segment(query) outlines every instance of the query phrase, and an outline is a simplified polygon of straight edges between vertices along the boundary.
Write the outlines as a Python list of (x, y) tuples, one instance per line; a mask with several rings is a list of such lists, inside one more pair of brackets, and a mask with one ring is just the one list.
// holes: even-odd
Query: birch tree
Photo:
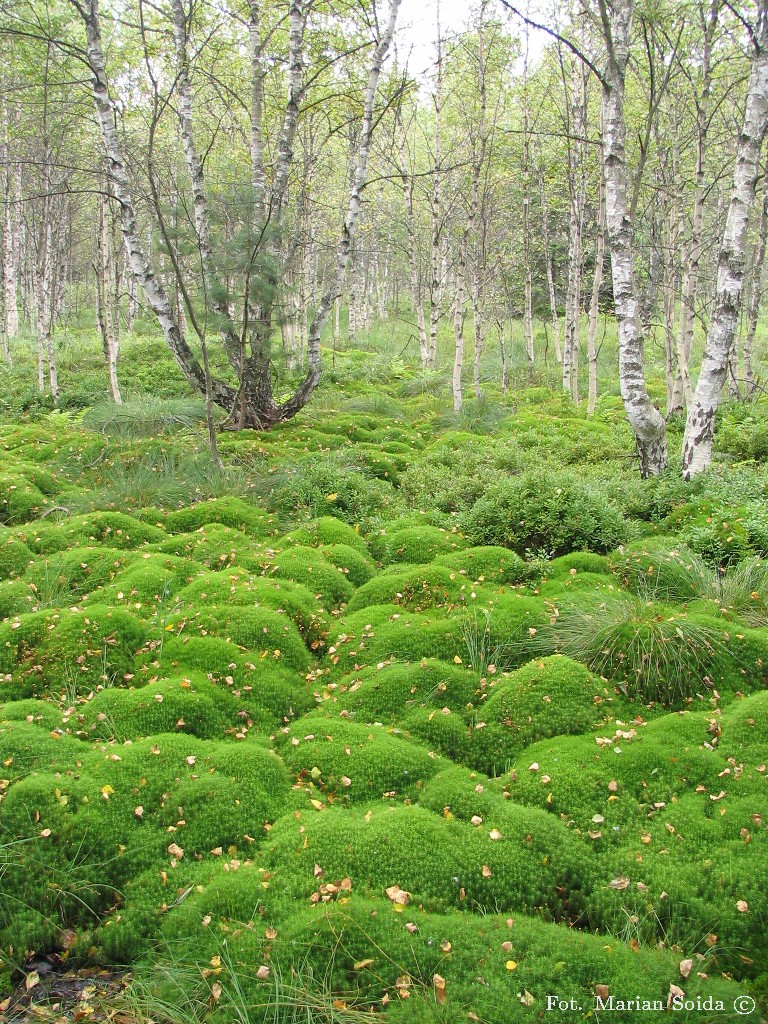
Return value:
[[(376, 115), (376, 99), (381, 72), (394, 32), (400, 0), (390, 0), (388, 15), (380, 30), (374, 21), (373, 52), (363, 95), (359, 137), (343, 225), (335, 250), (328, 291), (320, 298), (307, 336), (307, 374), (288, 398), (275, 399), (271, 366), (271, 340), (279, 293), (293, 256), (292, 237), (282, 244), (298, 123), (308, 87), (318, 74), (307, 76), (304, 63), (307, 22), (315, 7), (309, 0), (291, 0), (288, 11), (288, 89), (276, 141), (273, 174), (268, 182), (264, 159), (264, 35), (259, 4), (250, 6), (249, 51), (251, 74), (250, 135), (252, 217), (237, 319), (233, 317), (234, 297), (230, 296), (220, 274), (212, 234), (204, 155), (198, 151), (195, 135), (193, 71), (190, 53), (190, 16), (179, 0), (173, 0), (171, 24), (175, 47), (175, 100), (192, 201), (194, 234), (199, 266), (196, 280), (203, 297), (203, 309), (196, 309), (192, 286), (163, 216), (157, 176), (150, 144), (149, 173), (155, 218), (166, 245), (185, 315), (198, 341), (203, 362), (196, 355), (179, 314), (141, 238), (133, 192), (108, 75), (97, 0), (70, 0), (83, 22), (86, 35), (86, 57), (92, 78), (92, 92), (103, 144), (108, 157), (111, 187), (121, 210), (121, 225), (131, 268), (179, 366), (192, 387), (228, 413), (227, 427), (266, 429), (296, 414), (309, 400), (321, 378), (319, 337), (334, 300), (342, 287), (359, 214)], [(238, 386), (207, 374), (206, 334), (209, 319), (220, 339)], [(145, 61), (158, 118), (170, 106), (171, 96), (162, 94), (149, 54)]]
[(710, 466), (717, 413), (739, 317), (744, 280), (747, 231), (759, 173), (759, 156), (768, 125), (768, 0), (759, 0), (755, 25), (749, 29), (753, 52), (743, 122), (738, 145), (732, 192), (718, 259), (715, 307), (710, 322), (698, 381), (688, 411), (683, 445), (682, 470), (687, 480)]
[(607, 59), (601, 78), (606, 207), (606, 227), (611, 263), (613, 290), (619, 347), (619, 380), (622, 399), (635, 438), (641, 476), (648, 477), (657, 474), (666, 468), (668, 459), (665, 420), (648, 395), (644, 372), (644, 335), (641, 319), (641, 307), (634, 260), (634, 227), (631, 212), (626, 153), (625, 83), (630, 51), (630, 36), (634, 5), (632, 0), (598, 0), (600, 18)]

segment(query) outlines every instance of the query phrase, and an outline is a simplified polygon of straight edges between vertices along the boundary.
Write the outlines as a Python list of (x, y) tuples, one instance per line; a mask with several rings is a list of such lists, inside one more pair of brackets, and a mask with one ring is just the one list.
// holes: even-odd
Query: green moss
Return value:
[(483, 704), (480, 713), (485, 721), (499, 723), (509, 730), (512, 748), (515, 742), (522, 747), (545, 737), (587, 732), (605, 716), (604, 702), (612, 696), (605, 683), (583, 666), (567, 657), (558, 654), (528, 663), (508, 677), (492, 684), (487, 700)]
[(237, 645), (250, 651), (253, 658), (270, 659), (279, 665), (306, 672), (310, 664), (309, 654), (295, 625), (287, 616), (266, 608), (238, 606), (212, 605), (199, 612), (175, 613), (167, 617), (166, 633), (194, 637), (213, 635), (231, 641)]
[(433, 561), (436, 557), (453, 553), (469, 546), (467, 541), (460, 533), (429, 525), (420, 525), (387, 532), (384, 547), (385, 551), (382, 560), (386, 562), (405, 562), (417, 564), (425, 564)]
[(376, 570), (374, 564), (369, 558), (362, 554), (355, 548), (340, 543), (338, 544), (325, 544), (320, 549), (325, 558), (345, 575), (354, 587), (360, 587), (374, 578)]
[(75, 546), (34, 561), (28, 568), (24, 577), (28, 584), (34, 585), (35, 593), (41, 597), (50, 599), (60, 595), (62, 604), (69, 603), (106, 584), (135, 559), (134, 555), (121, 549), (104, 546), (93, 546), (85, 547)]
[(313, 546), (326, 546), (342, 544), (352, 548), (365, 557), (369, 557), (368, 545), (358, 531), (347, 523), (332, 516), (323, 516), (293, 531), (284, 538), (298, 544)]
[(26, 581), (16, 578), (0, 581), (0, 620), (8, 617), (21, 615), (39, 609), (38, 597)]
[(157, 546), (158, 550), (164, 553), (191, 559), (211, 570), (220, 570), (248, 564), (251, 560), (262, 548), (263, 544), (256, 541), (241, 530), (219, 524), (213, 523), (201, 527), (193, 532), (173, 534)]
[(282, 579), (292, 580), (305, 586), (320, 597), (324, 607), (330, 610), (348, 602), (354, 592), (354, 588), (347, 576), (328, 560), (324, 556), (321, 550), (308, 547), (298, 546), (266, 553), (260, 558), (259, 563), (263, 574)]
[(7, 684), (20, 696), (28, 696), (34, 693), (57, 693), (71, 687), (79, 692), (95, 687), (106, 681), (119, 680), (133, 672), (135, 653), (146, 637), (145, 626), (127, 611), (95, 604), (86, 610), (74, 609), (34, 613), (0, 624), (0, 671), (10, 675)]
[(114, 548), (133, 550), (146, 544), (161, 542), (166, 535), (163, 530), (139, 521), (131, 516), (116, 512), (94, 512), (84, 515), (71, 517), (56, 523), (45, 523), (34, 528), (26, 527), (18, 535), (36, 554), (49, 554), (74, 546), (88, 546), (99, 543)]
[(180, 732), (204, 738), (223, 738), (226, 732), (233, 734), (239, 730), (238, 712), (242, 706), (233, 695), (224, 692), (199, 673), (191, 677), (183, 676), (162, 680), (136, 689), (108, 688), (100, 692), (88, 703), (80, 717), (80, 729), (95, 739), (133, 740), (160, 733)]
[(470, 547), (461, 551), (445, 555), (439, 555), (435, 560), (436, 565), (444, 565), (466, 577), (469, 581), (476, 582), (510, 584), (517, 583), (527, 575), (527, 568), (522, 558), (504, 547), (488, 546)]
[(226, 604), (262, 607), (285, 613), (296, 625), (307, 642), (317, 647), (324, 636), (326, 625), (322, 610), (315, 595), (305, 587), (291, 580), (256, 576), (244, 569), (235, 569), (228, 571), (209, 572), (198, 576), (178, 593), (178, 599), (182, 606), (195, 609), (211, 604)]
[(50, 502), (40, 489), (21, 473), (12, 471), (0, 473), (0, 524), (9, 526), (25, 523), (36, 518), (45, 511)]
[(552, 559), (545, 567), (544, 575), (550, 579), (571, 575), (572, 571), (578, 573), (601, 574), (608, 574), (610, 570), (609, 560), (605, 556), (592, 553), (579, 551)]
[(450, 607), (467, 601), (471, 588), (464, 577), (446, 567), (433, 565), (424, 565), (381, 573), (359, 588), (349, 603), (349, 611), (354, 612), (373, 605), (396, 604), (418, 611), (435, 607)]
[(267, 536), (270, 530), (270, 520), (266, 514), (238, 498), (229, 496), (205, 501), (169, 514), (166, 519), (166, 530), (170, 533), (188, 533), (210, 524), (220, 524), (234, 528), (252, 537), (261, 539)]
[(439, 770), (440, 762), (423, 747), (395, 734), (384, 726), (356, 724), (342, 719), (329, 720), (318, 716), (309, 716), (277, 735), (275, 743), (285, 763), (295, 774), (299, 784), (312, 796), (326, 797), (340, 803), (373, 799), (388, 794), (401, 799), (415, 796), (420, 785)]
[(277, 722), (285, 722), (309, 709), (315, 702), (306, 679), (289, 666), (274, 657), (254, 657), (252, 653), (244, 651), (235, 644), (214, 636), (190, 636), (183, 632), (177, 637), (168, 637), (157, 660), (147, 666), (148, 673), (155, 674), (161, 669), (168, 672), (203, 671), (219, 687), (232, 694), (254, 717), (260, 717), (259, 710), (267, 712)]
[(23, 575), (27, 567), (34, 557), (32, 552), (26, 544), (12, 535), (10, 531), (0, 528), (0, 581), (11, 577)]
[(431, 658), (412, 663), (389, 662), (351, 674), (327, 690), (324, 706), (328, 711), (346, 710), (351, 718), (366, 722), (378, 721), (393, 724), (417, 708), (426, 708), (431, 711), (447, 707), (454, 711), (461, 712), (478, 697), (479, 677), (461, 667)]

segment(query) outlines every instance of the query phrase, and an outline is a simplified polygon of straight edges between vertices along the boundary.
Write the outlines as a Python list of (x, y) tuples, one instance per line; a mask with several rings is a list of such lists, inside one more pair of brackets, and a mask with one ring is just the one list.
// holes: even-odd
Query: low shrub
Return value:
[(610, 552), (627, 538), (628, 527), (619, 509), (613, 505), (597, 490), (579, 481), (575, 476), (562, 473), (545, 475), (529, 473), (522, 476), (500, 480), (490, 485), (479, 500), (458, 518), (461, 528), (472, 544), (505, 546), (523, 556), (527, 551), (547, 553), (550, 558), (579, 550), (589, 550), (599, 553)]

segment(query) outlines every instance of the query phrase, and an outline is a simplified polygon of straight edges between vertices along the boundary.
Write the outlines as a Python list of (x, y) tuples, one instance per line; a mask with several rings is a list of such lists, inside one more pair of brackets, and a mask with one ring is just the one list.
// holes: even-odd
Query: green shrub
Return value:
[(504, 479), (490, 485), (475, 505), (460, 516), (460, 526), (471, 543), (506, 546), (523, 556), (527, 551), (545, 552), (551, 557), (567, 554), (572, 551), (588, 550), (600, 553), (612, 551), (627, 537), (627, 526), (619, 510), (598, 491), (581, 482), (574, 475), (529, 473), (522, 476)]
[(299, 457), (289, 466), (281, 467), (281, 472), (264, 481), (270, 488), (269, 506), (272, 510), (288, 518), (302, 512), (312, 517), (324, 517), (330, 512), (335, 517), (353, 525), (362, 523), (371, 518), (377, 519), (398, 505), (398, 498), (391, 484), (370, 474), (352, 452), (340, 452), (322, 456)]

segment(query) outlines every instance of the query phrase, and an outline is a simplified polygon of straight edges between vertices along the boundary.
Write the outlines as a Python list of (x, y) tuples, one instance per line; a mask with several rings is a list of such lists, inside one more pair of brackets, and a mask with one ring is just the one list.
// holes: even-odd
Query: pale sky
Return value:
[[(403, 0), (398, 17), (398, 28), (396, 36), (398, 59), (402, 64), (407, 60), (410, 71), (417, 78), (425, 77), (434, 65), (438, 0)], [(471, 0), (439, 0), (441, 31), (444, 37), (465, 28), (479, 5)], [(522, 45), (525, 28), (522, 22), (505, 10), (502, 3), (490, 1), (488, 12), (508, 22), (512, 33), (519, 34)], [(533, 64), (549, 40), (544, 33), (531, 29), (529, 33), (529, 61)], [(526, 11), (528, 5), (525, 0), (521, 0), (520, 9)], [(532, 16), (536, 5), (530, 4)]]

